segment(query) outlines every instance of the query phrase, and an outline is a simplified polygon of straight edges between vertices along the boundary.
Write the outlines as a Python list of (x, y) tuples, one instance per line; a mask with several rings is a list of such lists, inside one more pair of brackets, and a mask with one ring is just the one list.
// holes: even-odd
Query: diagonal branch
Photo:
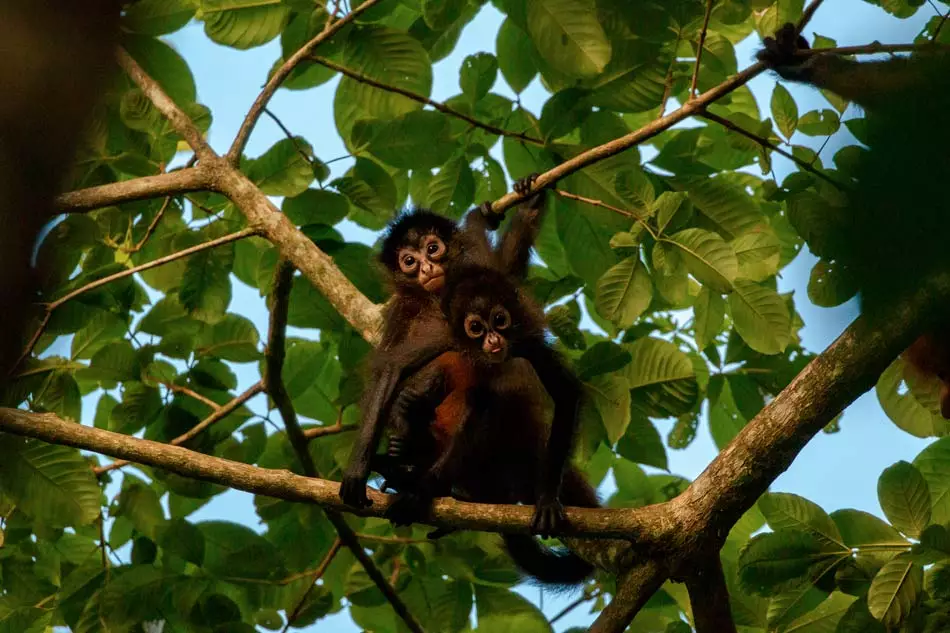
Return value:
[(617, 590), (613, 599), (600, 614), (587, 633), (623, 633), (633, 619), (646, 603), (668, 578), (668, 573), (659, 562), (648, 559), (617, 578)]
[(303, 594), (293, 609), (288, 615), (287, 621), (281, 633), (287, 633), (289, 629), (294, 623), (299, 616), (308, 598), (316, 585), (315, 583), (322, 577), (340, 549), (341, 547), (341, 540), (338, 536), (333, 542), (328, 552), (311, 578), (307, 589)]
[(694, 573), (685, 579), (695, 626), (697, 633), (738, 633), (731, 611), (730, 598), (718, 552), (713, 552), (695, 568)]
[[(284, 422), (288, 437), (305, 474), (312, 478), (319, 478), (320, 474), (308, 449), (308, 440), (301, 429), (295, 410), (282, 378), (282, 373), (286, 352), (286, 332), (290, 295), (294, 272), (294, 266), (285, 260), (279, 260), (275, 270), (271, 298), (271, 315), (265, 359), (266, 363), (264, 381), (265, 389), (274, 401)], [(423, 633), (422, 627), (364, 549), (354, 531), (338, 511), (326, 509), (327, 518), (337, 531), (339, 538), (351, 551), (364, 568), (368, 575), (409, 629), (415, 633)]]
[(69, 301), (90, 291), (108, 284), (112, 282), (177, 260), (202, 251), (242, 239), (257, 234), (254, 229), (247, 228), (168, 255), (141, 265), (126, 269), (91, 282), (46, 305), (46, 312), (40, 324), (11, 370), (11, 374), (29, 357), (47, 326), (53, 311)]
[[(244, 392), (240, 394), (224, 405), (215, 405), (211, 414), (186, 432), (176, 437), (168, 443), (172, 446), (179, 446), (192, 439), (211, 426), (222, 420), (246, 403), (251, 398), (264, 391), (263, 382), (257, 382)], [(93, 469), (98, 477), (106, 473), (124, 467), (132, 462), (120, 459), (108, 465), (97, 467)]]
[(725, 118), (712, 113), (707, 110), (700, 114), (701, 117), (714, 122), (757, 143), (764, 148), (770, 149), (783, 156), (791, 160), (803, 170), (827, 182), (842, 191), (848, 190), (846, 186), (832, 178), (826, 174), (814, 168), (810, 163), (799, 158), (775, 144), (764, 138), (744, 129), (740, 126)]
[(137, 178), (79, 190), (60, 195), (54, 201), (56, 211), (67, 213), (85, 212), (112, 205), (164, 196), (176, 195), (208, 189), (210, 184), (209, 170), (201, 166), (177, 170), (162, 174)]
[(466, 122), (473, 126), (497, 135), (513, 138), (543, 147), (545, 144), (543, 140), (529, 136), (523, 133), (509, 131), (478, 120), (445, 104), (402, 88), (377, 81), (358, 72), (319, 56), (308, 56), (309, 60), (336, 71), (361, 83), (389, 92), (401, 95), (415, 101), (432, 107), (438, 111)]
[(692, 76), (688, 99), (693, 99), (696, 93), (703, 51), (714, 0), (707, 0), (703, 25), (700, 34), (697, 50), (694, 71)]
[(241, 126), (226, 156), (228, 161), (232, 166), (237, 164), (253, 130), (264, 109), (278, 88), (300, 62), (314, 51), (320, 44), (329, 39), (345, 26), (353, 21), (362, 13), (382, 0), (366, 0), (342, 18), (329, 24), (320, 33), (305, 44), (286, 60), (272, 75), (252, 105)]
[(216, 157), (214, 152), (204, 139), (200, 131), (191, 120), (158, 85), (148, 76), (137, 62), (124, 50), (124, 49), (119, 48), (116, 55), (119, 64), (143, 93), (169, 121), (173, 127), (185, 140), (194, 151), (198, 158), (204, 160)]

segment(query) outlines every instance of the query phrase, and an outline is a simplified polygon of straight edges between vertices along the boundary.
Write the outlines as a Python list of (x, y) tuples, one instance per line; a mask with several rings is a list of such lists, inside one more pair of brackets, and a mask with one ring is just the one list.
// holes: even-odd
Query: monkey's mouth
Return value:
[(438, 292), (444, 287), (444, 275), (438, 275), (424, 280), (420, 278), (420, 282), (423, 288), (428, 292)]

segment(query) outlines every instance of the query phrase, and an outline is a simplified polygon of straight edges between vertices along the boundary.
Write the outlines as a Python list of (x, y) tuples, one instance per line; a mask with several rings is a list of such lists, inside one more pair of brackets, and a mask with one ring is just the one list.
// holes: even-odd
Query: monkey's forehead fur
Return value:
[(389, 225), (382, 241), (380, 257), (381, 262), (393, 269), (397, 264), (397, 252), (399, 248), (406, 246), (417, 246), (423, 236), (430, 234), (435, 234), (446, 243), (450, 242), (458, 229), (458, 225), (454, 220), (425, 209), (416, 208), (402, 213)]
[(456, 268), (449, 271), (443, 296), (443, 311), (448, 315), (455, 309), (463, 308), (467, 311), (486, 311), (496, 305), (503, 305), (510, 310), (519, 304), (519, 296), (517, 287), (508, 276), (492, 268), (471, 265)]

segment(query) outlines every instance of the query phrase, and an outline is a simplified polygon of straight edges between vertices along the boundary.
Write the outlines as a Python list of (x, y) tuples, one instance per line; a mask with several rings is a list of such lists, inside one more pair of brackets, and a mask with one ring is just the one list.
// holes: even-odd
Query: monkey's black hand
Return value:
[(558, 532), (563, 525), (565, 521), (563, 506), (557, 497), (553, 497), (549, 495), (542, 495), (536, 503), (536, 508), (531, 527), (532, 532), (541, 536), (546, 537), (550, 536)]
[(357, 470), (350, 469), (344, 474), (339, 493), (340, 497), (345, 504), (355, 508), (363, 508), (371, 506), (372, 502), (368, 498), (366, 492), (366, 485), (368, 478), (368, 473), (360, 469)]
[(758, 59), (765, 62), (783, 78), (791, 80), (806, 80), (810, 67), (808, 63), (810, 58), (798, 55), (799, 51), (808, 50), (809, 46), (806, 39), (797, 32), (797, 27), (791, 23), (786, 23), (776, 31), (774, 37), (766, 37), (763, 42), (763, 48), (758, 51), (756, 55)]
[(492, 211), (492, 201), (484, 201), (479, 207), (480, 210), (485, 219), (487, 225), (490, 230), (496, 230), (499, 226), (504, 217), (504, 213), (496, 213)]
[(392, 523), (397, 526), (407, 526), (425, 518), (432, 500), (431, 496), (414, 491), (397, 494), (395, 499), (388, 508), (384, 516)]

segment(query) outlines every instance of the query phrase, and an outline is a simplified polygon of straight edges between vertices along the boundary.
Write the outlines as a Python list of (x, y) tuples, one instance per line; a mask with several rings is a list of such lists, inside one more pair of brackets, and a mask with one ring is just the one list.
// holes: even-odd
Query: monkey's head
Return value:
[(516, 285), (505, 275), (493, 269), (475, 266), (467, 266), (453, 271), (449, 276), (442, 302), (443, 311), (452, 329), (453, 337), (457, 344), (470, 355), (475, 362), (489, 364), (501, 363), (509, 358), (511, 346), (519, 341), (533, 323)]
[(405, 290), (438, 293), (444, 288), (447, 265), (455, 253), (451, 247), (458, 228), (453, 220), (426, 210), (417, 209), (403, 214), (391, 224), (383, 240), (380, 260), (388, 269), (396, 286)]

